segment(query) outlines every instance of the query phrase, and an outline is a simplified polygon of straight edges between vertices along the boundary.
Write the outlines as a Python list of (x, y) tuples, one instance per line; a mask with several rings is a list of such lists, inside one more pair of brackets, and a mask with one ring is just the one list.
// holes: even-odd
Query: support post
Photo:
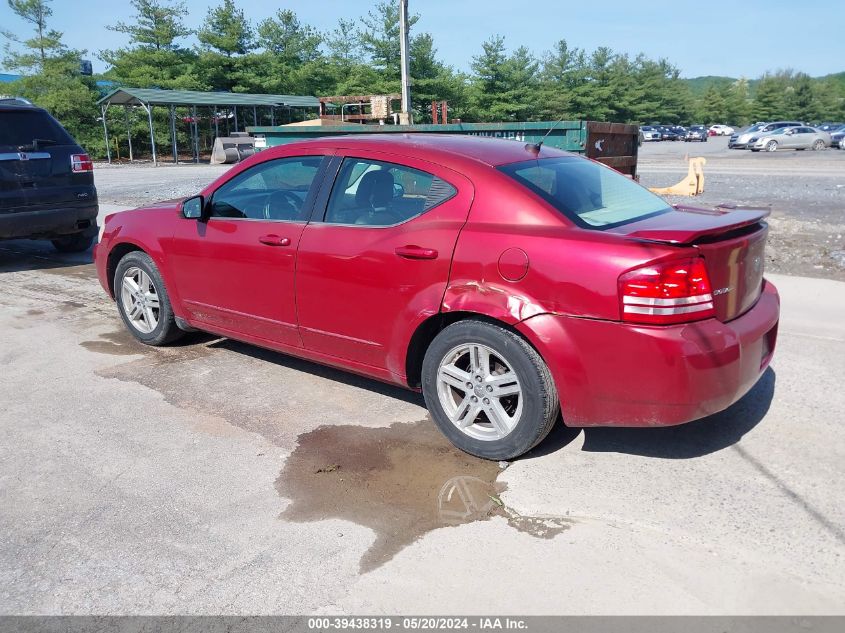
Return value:
[(275, 126), (275, 106), (271, 106), (271, 126)]
[(199, 164), (199, 154), (200, 150), (199, 141), (199, 130), (197, 118), (197, 111), (196, 106), (192, 106), (192, 125), (194, 140), (194, 162)]
[(409, 62), (408, 8), (408, 0), (400, 0), (399, 5), (400, 39), (401, 79), (401, 106), (400, 123), (404, 125), (412, 125)]
[(213, 116), (214, 124), (215, 138), (220, 136), (219, 135), (218, 113), (218, 109), (217, 106), (214, 106), (212, 116)]
[(154, 137), (154, 131), (152, 113), (152, 105), (148, 105), (142, 104), (145, 108), (147, 110), (150, 134), (151, 145), (153, 161), (154, 165), (157, 166), (157, 156)]
[(257, 128), (258, 125), (257, 112), (257, 107), (253, 105), (254, 124)]
[(132, 143), (130, 122), (129, 113), (129, 106), (125, 105), (124, 104), (125, 124), (126, 122), (127, 135), (129, 151), (129, 159), (132, 163), (134, 159), (133, 154), (133, 148)]
[(178, 164), (178, 152), (176, 128), (175, 117), (175, 106), (171, 105), (169, 109), (170, 115), (170, 127), (172, 151), (173, 159), (174, 164)]
[(107, 154), (107, 160), (110, 165), (112, 161), (111, 159), (110, 146), (106, 118), (107, 105), (102, 105), (101, 110), (103, 125), (105, 141), (105, 145)]
[(234, 105), (234, 122), (235, 132), (239, 132), (238, 123), (238, 118), (237, 105)]

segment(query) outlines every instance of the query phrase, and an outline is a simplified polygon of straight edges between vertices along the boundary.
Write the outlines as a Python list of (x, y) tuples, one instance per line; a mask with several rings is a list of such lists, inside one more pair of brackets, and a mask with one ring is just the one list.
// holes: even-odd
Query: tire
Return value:
[(778, 148), (778, 144), (776, 141), (772, 140), (773, 141), (770, 141), (766, 144), (765, 149), (768, 152), (775, 152)]
[(815, 151), (820, 151), (824, 149), (825, 148), (824, 141), (820, 139), (818, 139), (813, 143), (812, 148)]
[[(132, 335), (142, 343), (153, 346), (161, 346), (173, 342), (185, 333), (176, 325), (175, 318), (161, 275), (151, 257), (142, 251), (133, 251), (124, 256), (117, 265), (114, 280), (115, 300), (122, 320)], [(138, 303), (142, 288), (147, 291), (143, 293), (144, 301), (143, 305)], [(132, 283), (124, 283), (128, 278)]]
[(94, 239), (93, 235), (76, 234), (51, 240), (54, 247), (59, 253), (77, 253), (87, 251), (91, 246)]
[[(548, 368), (536, 350), (518, 335), (500, 326), (475, 320), (465, 320), (448, 326), (439, 333), (426, 351), (422, 371), (422, 391), (432, 419), (446, 437), (458, 448), (477, 457), (493, 460), (508, 460), (520, 456), (541, 442), (551, 430), (559, 415), (558, 393)], [(480, 360), (474, 370), (472, 357)], [(502, 395), (494, 395), (500, 390)]]

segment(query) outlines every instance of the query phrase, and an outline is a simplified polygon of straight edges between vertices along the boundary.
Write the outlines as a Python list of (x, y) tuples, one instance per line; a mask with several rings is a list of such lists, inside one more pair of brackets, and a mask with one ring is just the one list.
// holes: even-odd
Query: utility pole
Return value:
[(408, 10), (408, 0), (399, 0), (400, 42), (401, 74), (401, 103), (400, 124), (409, 126), (412, 122), (411, 111), (409, 60)]

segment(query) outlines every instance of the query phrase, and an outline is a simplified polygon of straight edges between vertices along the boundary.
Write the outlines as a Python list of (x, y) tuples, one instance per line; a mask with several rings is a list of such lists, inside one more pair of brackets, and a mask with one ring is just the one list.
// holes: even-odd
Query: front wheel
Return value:
[(175, 324), (175, 317), (161, 275), (151, 257), (142, 251), (133, 251), (124, 256), (117, 265), (114, 281), (114, 293), (120, 315), (130, 333), (143, 343), (154, 346), (164, 345), (180, 338), (185, 333)]
[(815, 151), (819, 151), (824, 149), (825, 145), (823, 140), (819, 139), (818, 139), (813, 143), (812, 148)]
[(443, 434), (459, 449), (476, 456), (493, 460), (508, 460), (523, 454), (541, 442), (551, 430), (559, 414), (558, 394), (547, 366), (536, 350), (517, 334), (502, 327), (480, 321), (468, 320), (452, 324), (440, 332), (426, 351), (422, 373), (422, 391), (431, 416)]
[(767, 152), (775, 152), (778, 148), (778, 143), (775, 141), (770, 141), (766, 144), (765, 148)]

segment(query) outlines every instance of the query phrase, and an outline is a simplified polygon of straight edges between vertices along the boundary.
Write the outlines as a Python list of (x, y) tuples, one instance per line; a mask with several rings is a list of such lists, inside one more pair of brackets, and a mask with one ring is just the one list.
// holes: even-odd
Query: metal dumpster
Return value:
[(327, 136), (369, 133), (385, 134), (402, 133), (463, 134), (508, 139), (525, 143), (536, 143), (544, 139), (544, 144), (565, 150), (580, 153), (606, 164), (632, 177), (637, 178), (638, 127), (633, 125), (588, 121), (485, 123), (463, 123), (401, 126), (397, 125), (362, 125), (358, 124), (323, 126), (301, 126), (247, 127), (247, 131), (256, 138), (256, 149)]

